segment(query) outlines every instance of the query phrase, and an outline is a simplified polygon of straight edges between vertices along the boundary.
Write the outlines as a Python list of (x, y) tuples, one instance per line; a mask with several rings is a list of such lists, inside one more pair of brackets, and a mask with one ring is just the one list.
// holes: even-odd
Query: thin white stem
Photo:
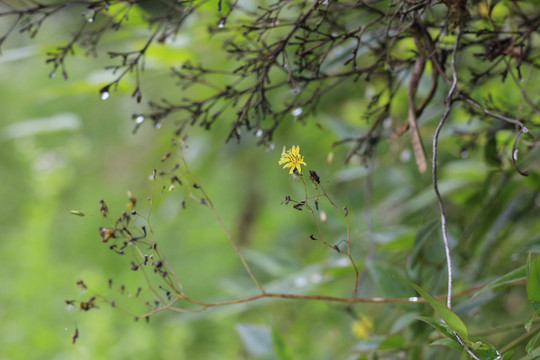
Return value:
[[(452, 306), (452, 279), (453, 279), (451, 255), (447, 231), (445, 210), (443, 201), (439, 191), (437, 180), (437, 160), (438, 138), (441, 130), (452, 109), (453, 100), (453, 96), (456, 91), (458, 82), (456, 66), (456, 56), (461, 36), (461, 28), (458, 26), (456, 40), (453, 48), (451, 60), (452, 78), (452, 83), (446, 99), (446, 108), (436, 129), (433, 138), (432, 176), (434, 189), (439, 205), (441, 216), (441, 226), (446, 257), (448, 278), (447, 301), (447, 306), (450, 310)], [(458, 334), (454, 332), (455, 337), (460, 344), (474, 360), (481, 360), (468, 347), (459, 336)]]
[(446, 219), (445, 211), (443, 201), (439, 191), (437, 180), (437, 160), (438, 138), (441, 130), (452, 109), (452, 98), (457, 87), (456, 55), (461, 35), (461, 30), (458, 26), (457, 35), (452, 54), (451, 62), (453, 82), (446, 98), (446, 109), (437, 127), (433, 136), (432, 177), (434, 190), (437, 197), (441, 215), (441, 225), (444, 245), (446, 257), (448, 278), (447, 303), (447, 307), (451, 309), (452, 287), (452, 264), (449, 244), (447, 232)]

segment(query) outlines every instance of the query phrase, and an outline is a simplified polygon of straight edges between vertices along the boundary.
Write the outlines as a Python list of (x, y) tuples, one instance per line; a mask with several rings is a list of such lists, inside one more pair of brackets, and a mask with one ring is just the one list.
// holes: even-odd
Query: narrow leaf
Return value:
[(491, 289), (513, 282), (526, 279), (526, 270), (525, 266), (522, 266), (494, 280), (488, 284), (480, 290), (474, 294), (469, 301), (475, 298), (481, 294)]
[(531, 338), (528, 342), (526, 346), (527, 355), (528, 353), (530, 357), (531, 355), (532, 357), (533, 350), (534, 350), (539, 337), (540, 337), (540, 332), (539, 332)]
[(452, 340), (451, 338), (444, 338), (432, 342), (430, 345), (435, 346), (444, 346), (455, 350), (459, 352), (460, 352), (464, 349), (462, 347), (456, 340)]
[(502, 355), (501, 359), (499, 360), (510, 360), (513, 356), (515, 352), (515, 349), (511, 349), (513, 350), (508, 351)]
[(526, 322), (524, 325), (524, 329), (525, 328), (527, 332), (531, 332), (530, 331), (532, 327), (533, 322), (536, 317), (540, 312), (540, 307), (538, 307), (534, 313), (532, 315)]
[(526, 289), (529, 300), (540, 304), (540, 257), (537, 257), (530, 265), (529, 273), (527, 279), (527, 284)]
[(420, 316), (416, 318), (421, 321), (425, 322), (437, 330), (443, 335), (454, 340), (457, 344), (457, 340), (454, 339), (454, 336), (452, 330), (443, 322), (433, 318), (429, 317)]
[(462, 320), (451, 310), (440, 302), (419, 286), (409, 281), (402, 279), (404, 281), (409, 284), (429, 303), (444, 321), (454, 332), (458, 334), (463, 341), (468, 341), (468, 332), (466, 327)]

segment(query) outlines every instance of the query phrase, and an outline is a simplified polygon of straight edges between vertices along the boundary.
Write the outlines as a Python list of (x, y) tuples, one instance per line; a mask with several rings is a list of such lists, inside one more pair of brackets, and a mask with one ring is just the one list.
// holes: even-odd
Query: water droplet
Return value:
[(257, 138), (258, 137), (262, 136), (264, 132), (263, 131), (262, 129), (259, 129), (256, 134)]
[(518, 152), (518, 150), (516, 149), (513, 154), (514, 161), (515, 160), (517, 160)]
[(96, 14), (97, 15), (95, 10), (93, 9), (86, 9), (82, 14), (85, 19), (90, 23), (94, 22), (95, 18)]
[(109, 98), (110, 94), (108, 91), (104, 91), (102, 92), (101, 93), (101, 100), (107, 100)]
[(301, 107), (299, 107), (295, 109), (291, 112), (293, 116), (297, 117), (298, 116), (302, 114), (303, 110)]
[(144, 120), (144, 116), (140, 115), (138, 116), (137, 116), (135, 120), (137, 124), (141, 124)]
[(66, 331), (69, 329), (65, 328), (65, 332)]
[(222, 29), (223, 27), (224, 29), (225, 24), (223, 23), (219, 23), (218, 26), (218, 28)]
[(529, 128), (523, 127), (522, 132), (524, 133), (528, 133), (529, 130), (527, 129)]
[(157, 123), (154, 125), (155, 129), (160, 129), (162, 125), (160, 124), (162, 123), (157, 122), (159, 123)]
[(274, 150), (275, 146), (272, 142), (271, 144), (268, 144), (265, 149), (268, 152)]
[(49, 75), (50, 78), (54, 78), (56, 74), (55, 71), (51, 71)]
[(324, 0), (322, 3), (322, 5), (328, 5), (329, 3), (329, 1), (328, 0)]

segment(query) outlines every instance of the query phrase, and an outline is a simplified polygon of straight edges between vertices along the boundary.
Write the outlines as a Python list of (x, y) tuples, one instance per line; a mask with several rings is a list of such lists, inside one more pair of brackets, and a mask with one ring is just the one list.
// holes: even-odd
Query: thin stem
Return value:
[(459, 343), (466, 351), (471, 357), (472, 358), (476, 360), (480, 360), (467, 345), (466, 345), (458, 334), (454, 332), (454, 334), (456, 338)]
[(452, 109), (453, 95), (457, 87), (457, 82), (456, 59), (456, 55), (461, 35), (461, 28), (458, 26), (456, 42), (453, 49), (451, 61), (453, 82), (446, 99), (446, 109), (437, 127), (433, 136), (432, 177), (433, 185), (440, 209), (441, 217), (441, 225), (444, 245), (446, 257), (448, 277), (447, 303), (447, 307), (451, 309), (452, 287), (452, 266), (450, 250), (447, 233), (445, 209), (439, 190), (437, 178), (437, 161), (438, 139), (441, 130)]
[[(451, 60), (452, 76), (452, 83), (446, 99), (446, 108), (433, 136), (432, 178), (434, 190), (438, 201), (441, 217), (441, 227), (447, 264), (448, 284), (446, 300), (448, 309), (451, 309), (452, 305), (452, 280), (453, 276), (452, 269), (452, 263), (447, 231), (445, 210), (443, 201), (438, 187), (437, 176), (437, 160), (438, 138), (441, 130), (452, 109), (453, 101), (453, 95), (457, 88), (457, 84), (458, 80), (456, 66), (456, 56), (461, 36), (461, 27), (458, 27), (456, 40), (453, 48)], [(454, 332), (455, 337), (460, 344), (474, 360), (479, 360), (473, 352), (463, 341), (458, 334)]]
[(210, 199), (210, 198), (193, 173), (190, 171), (182, 150), (182, 154), (181, 159), (185, 167), (187, 174), (195, 181), (207, 202), (210, 209), (219, 223), (233, 247), (235, 252), (240, 259), (246, 271), (252, 280), (259, 289), (263, 295), (265, 291), (259, 282), (254, 275), (241, 252), (239, 248), (228, 229), (225, 225), (223, 221)]
[[(264, 298), (275, 298), (297, 300), (313, 300), (333, 302), (339, 302), (352, 304), (353, 303), (426, 303), (425, 299), (421, 297), (395, 298), (373, 297), (346, 297), (339, 297), (320, 295), (306, 295), (279, 293), (265, 293), (239, 299), (229, 300), (217, 302), (205, 302), (199, 301), (186, 297), (183, 298), (190, 302), (204, 307), (205, 308), (214, 307), (237, 304), (248, 302)], [(481, 285), (466, 289), (455, 294), (454, 297), (459, 297), (478, 290), (486, 285)], [(442, 299), (447, 295), (440, 295), (435, 298)], [(170, 307), (169, 310), (177, 311), (176, 308)], [(177, 309), (181, 311), (185, 309)]]
[(360, 274), (357, 266), (351, 253), (350, 240), (350, 227), (348, 217), (348, 211), (346, 208), (340, 209), (333, 201), (327, 193), (321, 183), (319, 186), (322, 190), (324, 196), (335, 209), (344, 217), (346, 228), (346, 237), (347, 251), (347, 255), (355, 272), (355, 282), (353, 296), (355, 300), (358, 295), (359, 282), (359, 278)]

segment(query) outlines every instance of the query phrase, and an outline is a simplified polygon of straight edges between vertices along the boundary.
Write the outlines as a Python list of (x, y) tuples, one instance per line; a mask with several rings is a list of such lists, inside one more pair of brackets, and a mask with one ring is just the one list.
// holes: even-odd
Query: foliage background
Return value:
[[(149, 212), (148, 196), (153, 199), (152, 227), (163, 251), (194, 297), (210, 301), (240, 297), (254, 290), (218, 224), (206, 209), (192, 202), (182, 211), (181, 202), (187, 193), (180, 188), (160, 194), (162, 183), (148, 180), (165, 152), (170, 151), (171, 125), (166, 123), (159, 130), (145, 124), (135, 135), (130, 114), (145, 109), (131, 99), (132, 84), (125, 83), (104, 102), (97, 91), (110, 80), (110, 73), (101, 70), (106, 63), (105, 49), (139, 47), (144, 39), (144, 28), (133, 14), (134, 27), (110, 35), (97, 60), (80, 56), (68, 59), (69, 80), (48, 77), (50, 66), (44, 64), (45, 53), (69, 37), (69, 30), (77, 18), (70, 12), (46, 23), (33, 41), (14, 33), (4, 45), (0, 63), (0, 96), (2, 107), (0, 138), (0, 196), (5, 204), (0, 209), (2, 269), (0, 276), (0, 359), (103, 359), (161, 358), (170, 359), (276, 358), (279, 354), (272, 343), (272, 331), (278, 332), (293, 358), (357, 358), (378, 348), (382, 340), (396, 334), (397, 343), (379, 351), (381, 358), (395, 358), (405, 348), (411, 357), (456, 359), (458, 353), (445, 348), (424, 346), (438, 337), (428, 325), (413, 320), (413, 316), (433, 314), (425, 305), (359, 304), (352, 307), (316, 301), (267, 300), (207, 310), (198, 314), (161, 313), (153, 316), (149, 324), (138, 322), (104, 304), (87, 314), (66, 310), (64, 299), (84, 299), (90, 292), (107, 292), (108, 278), (133, 290), (141, 282), (130, 270), (129, 263), (111, 252), (100, 241), (98, 227), (103, 225), (98, 200), (105, 199), (114, 215), (125, 209), (128, 189), (139, 199), (139, 211)], [(299, 145), (309, 168), (315, 169), (336, 202), (350, 210), (353, 252), (363, 269), (361, 296), (408, 297), (416, 293), (392, 275), (414, 278), (432, 294), (444, 294), (446, 274), (438, 225), (439, 213), (429, 176), (417, 174), (407, 135), (392, 143), (381, 143), (367, 169), (356, 157), (345, 167), (347, 148), (330, 146), (347, 134), (362, 135), (369, 127), (361, 115), (373, 92), (369, 83), (348, 83), (321, 103), (319, 112), (301, 123), (292, 115), (276, 134), (273, 149), (255, 146), (256, 136), (246, 135), (240, 144), (224, 142), (228, 124), (221, 120), (211, 132), (193, 128), (188, 139), (187, 160), (235, 236), (247, 235), (242, 246), (257, 276), (270, 288), (285, 292), (349, 297), (352, 271), (342, 259), (308, 238), (315, 226), (307, 215), (280, 204), (286, 195), (301, 198), (304, 189), (277, 165), (282, 146)], [(440, 186), (447, 205), (454, 259), (457, 291), (489, 281), (524, 264), (528, 251), (537, 252), (539, 194), (537, 150), (521, 149), (531, 177), (522, 178), (511, 169), (507, 160), (513, 139), (511, 130), (497, 132), (496, 149), (486, 146), (489, 138), (478, 138), (475, 147), (465, 149), (466, 133), (488, 126), (457, 107), (443, 131), (440, 146)], [(474, 332), (500, 348), (522, 335), (521, 326), (533, 313), (523, 286), (514, 286), (486, 293), (469, 302), (458, 298), (456, 311)], [(155, 47), (148, 53), (143, 92), (157, 97), (179, 91), (164, 69), (192, 60), (218, 63), (226, 60), (215, 55), (221, 46), (220, 37), (207, 34), (206, 27), (218, 19), (210, 6), (200, 14), (210, 21), (192, 21), (173, 43)], [(500, 78), (482, 85), (497, 102), (520, 101), (520, 94), (509, 86), (500, 86)], [(427, 109), (421, 132), (429, 140), (444, 108), (441, 100)], [(343, 220), (330, 210), (325, 230), (336, 243), (344, 236)], [(257, 215), (246, 231), (242, 222), (250, 211)], [(91, 289), (83, 294), (74, 283), (82, 278)], [(83, 219), (69, 214), (74, 208), (90, 214)], [(70, 338), (77, 327), (81, 336), (73, 346)], [(533, 73), (529, 89), (536, 90), (537, 75)], [(511, 324), (503, 333), (488, 330)], [(118, 302), (129, 304), (129, 298), (119, 296)], [(419, 85), (427, 92), (428, 82)]]

